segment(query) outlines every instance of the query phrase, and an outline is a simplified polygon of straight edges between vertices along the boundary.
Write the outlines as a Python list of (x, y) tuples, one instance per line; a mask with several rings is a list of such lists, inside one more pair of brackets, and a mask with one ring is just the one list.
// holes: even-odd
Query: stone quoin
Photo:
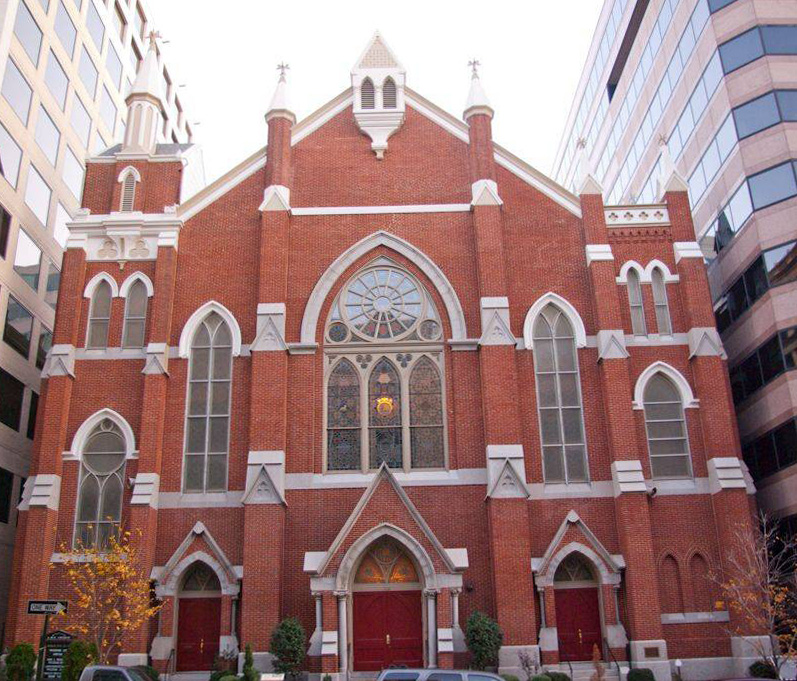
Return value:
[(83, 213), (70, 226), (52, 349), (45, 368), (33, 468), (22, 500), (7, 643), (36, 640), (41, 622), (23, 609), (30, 598), (65, 598), (67, 586), (59, 552), (64, 545), (101, 544), (117, 525), (141, 530), (140, 554), (163, 608), (152, 624), (125, 637), (118, 662), (188, 671), (209, 670), (217, 652), (239, 653), (250, 643), (259, 669), (270, 669), (270, 634), (282, 617), (298, 617), (308, 634), (307, 668), (317, 678), (378, 670), (391, 664), (450, 668), (467, 664), (464, 625), (475, 610), (492, 616), (504, 632), (499, 669), (518, 674), (523, 651), (554, 667), (590, 660), (595, 645), (614, 674), (614, 659), (649, 668), (663, 681), (680, 657), (685, 679), (743, 675), (754, 658), (752, 636), (727, 634), (735, 619), (708, 575), (725, 566), (736, 528), (752, 523), (753, 490), (739, 455), (731, 393), (684, 182), (672, 169), (655, 206), (604, 206), (600, 187), (585, 163), (575, 196), (491, 140), (493, 114), (475, 64), (463, 122), (407, 87), (404, 67), (377, 33), (351, 71), (351, 87), (300, 122), (291, 111), (284, 65), (267, 117), (268, 145), (190, 199), (181, 192), (191, 170), (181, 146), (155, 144), (160, 95), (145, 62), (131, 94), (125, 142), (88, 161)]

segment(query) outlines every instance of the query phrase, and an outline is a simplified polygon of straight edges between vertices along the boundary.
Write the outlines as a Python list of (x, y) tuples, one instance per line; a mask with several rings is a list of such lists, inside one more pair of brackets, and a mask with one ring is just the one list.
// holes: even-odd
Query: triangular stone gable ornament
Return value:
[(503, 202), (499, 195), (496, 182), (492, 180), (482, 179), (473, 183), (472, 188), (472, 206), (502, 206)]
[(629, 357), (625, 342), (624, 334), (622, 330), (606, 330), (599, 331), (597, 339), (598, 347), (598, 356), (599, 360), (614, 359), (624, 359)]
[(269, 212), (290, 211), (290, 188), (280, 185), (269, 185), (264, 192), (264, 198), (259, 208), (260, 212)]
[(530, 493), (524, 481), (519, 478), (515, 469), (511, 464), (509, 460), (506, 460), (502, 470), (497, 479), (493, 487), (487, 495), (491, 498), (512, 498), (529, 499)]
[(150, 343), (147, 347), (147, 353), (145, 365), (142, 371), (143, 374), (168, 374), (168, 346), (164, 343)]
[(716, 330), (710, 327), (701, 327), (691, 329), (688, 334), (688, 340), (690, 353), (689, 358), (697, 356), (718, 356), (724, 359), (727, 358), (722, 342)]
[(276, 351), (287, 350), (287, 345), (273, 318), (267, 317), (264, 321), (261, 328), (258, 333), (257, 336), (250, 349), (252, 351)]
[(260, 469), (242, 498), (243, 505), (252, 504), (279, 504), (286, 502), (280, 495), (275, 484), (272, 480), (265, 465), (261, 465)]
[(381, 35), (378, 32), (373, 38), (371, 43), (359, 63), (359, 68), (401, 68), (395, 56), (385, 42)]
[(485, 328), (483, 333), (479, 341), (479, 345), (515, 345), (516, 341), (505, 321), (502, 315), (496, 309)]

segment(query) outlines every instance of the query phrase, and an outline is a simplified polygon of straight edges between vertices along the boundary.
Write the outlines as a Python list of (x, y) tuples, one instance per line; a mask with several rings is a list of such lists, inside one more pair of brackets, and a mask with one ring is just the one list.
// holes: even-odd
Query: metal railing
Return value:
[(608, 643), (607, 639), (603, 638), (603, 642), (609, 657), (614, 664), (617, 670), (618, 679), (622, 679), (622, 675), (620, 666), (618, 661), (613, 653), (611, 648)]
[(175, 648), (172, 648), (168, 658), (164, 675), (166, 681), (168, 681), (176, 671), (176, 652)]

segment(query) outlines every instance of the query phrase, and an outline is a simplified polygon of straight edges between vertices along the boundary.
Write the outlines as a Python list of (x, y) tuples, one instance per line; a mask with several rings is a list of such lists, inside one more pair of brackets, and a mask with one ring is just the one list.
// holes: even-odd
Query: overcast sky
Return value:
[(181, 91), (189, 121), (199, 122), (194, 139), (203, 146), (208, 182), (214, 179), (266, 144), (266, 126), (263, 117), (277, 81), (276, 64), (283, 60), (290, 64), (289, 83), (294, 112), (300, 120), (349, 86), (351, 68), (375, 30), (379, 30), (407, 71), (407, 85), (460, 119), (469, 88), (469, 59), (480, 59), (482, 83), (495, 110), (493, 139), (543, 172), (550, 172), (603, 0), (433, 0), (371, 1), (329, 0), (151, 0), (154, 16), (165, 41), (167, 60)]

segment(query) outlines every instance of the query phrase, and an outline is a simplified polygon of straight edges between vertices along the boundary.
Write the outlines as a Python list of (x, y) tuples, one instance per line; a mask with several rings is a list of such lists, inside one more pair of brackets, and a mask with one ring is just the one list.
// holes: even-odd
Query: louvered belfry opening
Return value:
[(390, 109), (395, 109), (397, 106), (397, 91), (395, 81), (389, 77), (385, 81), (383, 87), (383, 108)]
[(361, 108), (366, 109), (375, 109), (375, 89), (373, 83), (370, 78), (366, 78), (363, 82), (361, 88)]
[(131, 212), (133, 209), (135, 193), (135, 189), (136, 179), (133, 173), (129, 172), (123, 180), (120, 210), (123, 212)]

